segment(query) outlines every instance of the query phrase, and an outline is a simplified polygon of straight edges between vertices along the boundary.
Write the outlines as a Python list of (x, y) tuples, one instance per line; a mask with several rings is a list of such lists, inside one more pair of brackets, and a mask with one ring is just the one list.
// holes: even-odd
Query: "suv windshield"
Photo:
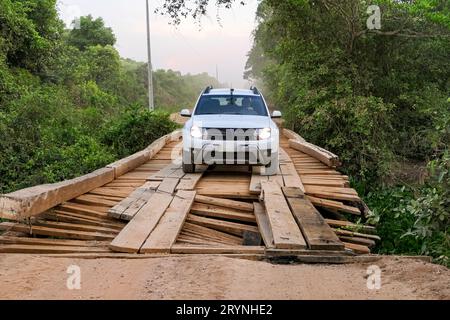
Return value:
[(264, 116), (268, 116), (266, 108), (262, 98), (258, 96), (223, 95), (213, 95), (209, 96), (202, 96), (195, 111), (195, 115), (217, 115), (221, 114), (234, 115), (245, 115)]

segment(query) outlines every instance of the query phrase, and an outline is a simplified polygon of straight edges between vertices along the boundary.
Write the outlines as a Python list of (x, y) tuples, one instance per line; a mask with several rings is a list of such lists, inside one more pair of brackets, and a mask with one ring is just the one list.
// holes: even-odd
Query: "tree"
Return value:
[(100, 45), (101, 46), (105, 46), (109, 45), (113, 47), (116, 42), (116, 38), (111, 28), (106, 27), (102, 18), (92, 19), (94, 18), (90, 15), (80, 18), (80, 28), (74, 28), (69, 32), (67, 40), (68, 44), (74, 46), (83, 51), (87, 49), (88, 47)]

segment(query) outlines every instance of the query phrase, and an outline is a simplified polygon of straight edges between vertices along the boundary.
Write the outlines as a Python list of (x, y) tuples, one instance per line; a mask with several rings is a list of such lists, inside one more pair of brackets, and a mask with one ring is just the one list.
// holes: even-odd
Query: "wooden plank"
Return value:
[(88, 225), (83, 224), (69, 223), (62, 222), (46, 221), (38, 220), (34, 222), (34, 225), (39, 226), (50, 228), (79, 231), (94, 232), (98, 232), (106, 234), (110, 234), (115, 235), (119, 233), (119, 230), (115, 229), (112, 229), (104, 227)]
[(265, 207), (271, 228), (275, 247), (282, 249), (301, 249), (306, 248), (306, 243), (285, 199), (280, 186), (272, 182), (262, 182), (262, 187)]
[[(156, 190), (160, 183), (158, 182), (147, 182), (142, 186), (138, 188), (134, 191), (126, 198), (108, 211), (108, 215), (118, 219), (122, 219), (122, 214), (125, 221), (126, 219), (130, 220), (138, 210), (146, 203), (153, 193), (148, 190)], [(145, 201), (139, 201), (142, 197)], [(130, 209), (128, 213), (125, 214), (128, 209)], [(136, 208), (131, 210), (131, 207)], [(136, 201), (137, 203), (133, 205)], [(133, 212), (131, 211), (136, 210)]]
[(296, 140), (291, 139), (289, 142), (289, 146), (292, 148), (307, 154), (311, 156), (325, 164), (330, 167), (337, 167), (341, 165), (338, 157), (334, 154), (324, 149), (307, 142), (303, 142)]
[(339, 236), (339, 239), (342, 241), (349, 243), (357, 244), (369, 247), (370, 248), (375, 246), (376, 244), (377, 243), (373, 240), (364, 238), (357, 237)]
[(108, 183), (114, 180), (114, 170), (105, 168), (74, 179), (58, 183), (38, 186), (21, 190), (15, 192), (0, 196), (0, 218), (12, 220), (18, 220), (37, 215), (60, 204)]
[(0, 236), (0, 244), (7, 244), (28, 245), (51, 246), (66, 246), (85, 247), (89, 246), (94, 247), (107, 247), (110, 242), (92, 241), (69, 240), (53, 239), (33, 238), (21, 237), (16, 237)]
[(316, 197), (308, 195), (307, 198), (316, 206), (322, 207), (325, 208), (332, 209), (356, 215), (361, 215), (361, 212), (359, 208), (354, 207), (346, 205), (345, 205), (341, 202), (333, 200), (325, 199), (323, 199)]
[(203, 175), (203, 171), (201, 172), (186, 174), (184, 176), (180, 181), (180, 182), (177, 187), (177, 190), (194, 190), (198, 183), (201, 179)]
[(302, 198), (294, 197), (290, 197), (286, 195), (289, 206), (308, 244), (308, 247), (313, 250), (344, 250), (344, 246), (336, 235), (320, 214), (314, 207), (309, 200)]
[(140, 197), (133, 202), (131, 204), (125, 211), (121, 214), (120, 219), (126, 221), (131, 221), (135, 216), (150, 200), (153, 197), (156, 192), (156, 190), (151, 189), (147, 189), (142, 193)]
[(147, 180), (150, 180), (161, 181), (168, 177), (177, 170), (181, 169), (181, 165), (176, 163), (170, 163), (170, 164), (162, 168), (161, 170), (147, 178)]
[(330, 226), (337, 227), (342, 227), (352, 229), (355, 231), (364, 230), (365, 232), (374, 233), (376, 230), (376, 228), (372, 226), (362, 225), (352, 223), (348, 221), (335, 220), (329, 219), (325, 219), (325, 220)]
[(5, 222), (0, 224), (0, 230), (9, 231), (21, 232), (30, 234), (47, 236), (58, 238), (62, 238), (78, 240), (94, 240), (105, 241), (114, 239), (114, 235), (95, 232), (91, 232), (68, 230), (60, 229), (37, 226), (30, 227), (26, 225), (15, 223)]
[(354, 251), (355, 253), (362, 254), (370, 254), (370, 249), (366, 246), (352, 243), (344, 242), (345, 248)]
[(12, 253), (35, 254), (55, 254), (78, 253), (107, 253), (111, 251), (107, 248), (99, 247), (91, 247), (93, 246), (86, 247), (64, 246), (50, 246), (28, 245), (16, 245), (0, 245), (0, 253)]
[(216, 218), (220, 218), (245, 222), (255, 223), (256, 219), (254, 215), (249, 213), (240, 211), (233, 209), (219, 207), (203, 204), (195, 203), (192, 207), (191, 211), (192, 213), (200, 216)]
[(267, 248), (275, 248), (274, 243), (272, 231), (271, 229), (269, 220), (265, 209), (263, 205), (258, 202), (254, 202), (254, 213), (256, 217), (258, 227), (261, 235)]
[(228, 208), (245, 211), (249, 212), (253, 212), (254, 210), (253, 204), (241, 201), (237, 201), (226, 199), (209, 197), (198, 195), (196, 195), (195, 200), (195, 202), (218, 206)]
[(161, 183), (158, 188), (158, 192), (163, 192), (171, 195), (174, 193), (177, 186), (179, 182), (179, 179), (177, 178), (165, 178)]
[(54, 211), (54, 212), (41, 215), (39, 217), (47, 220), (59, 222), (77, 223), (86, 225), (102, 227), (118, 230), (120, 231), (124, 226), (120, 224), (115, 223), (111, 223), (107, 221), (84, 216), (71, 213), (62, 213), (58, 211)]
[(268, 181), (270, 177), (266, 176), (261, 176), (260, 173), (254, 172), (251, 177), (250, 185), (249, 189), (250, 193), (259, 195), (261, 192), (261, 181)]
[(284, 164), (280, 164), (280, 170), (283, 177), (284, 182), (284, 186), (289, 187), (294, 187), (299, 188), (304, 192), (305, 192), (305, 188), (300, 177), (297, 172), (293, 164), (291, 163), (286, 163)]
[(171, 253), (176, 254), (263, 254), (265, 250), (265, 247), (239, 246), (221, 247), (199, 246), (195, 246), (179, 245), (177, 244), (171, 247)]
[(109, 247), (114, 251), (128, 253), (137, 253), (156, 226), (164, 213), (169, 206), (173, 199), (173, 196), (165, 193), (155, 193), (143, 207), (138, 212), (113, 241)]
[(141, 253), (170, 253), (170, 249), (176, 241), (177, 237), (180, 232), (193, 203), (195, 196), (195, 191), (178, 191), (174, 199), (156, 227), (150, 234), (148, 238), (140, 250)]
[(203, 237), (225, 242), (229, 242), (230, 244), (234, 244), (241, 245), (243, 240), (241, 237), (233, 235), (220, 231), (187, 222), (183, 226), (183, 231), (192, 232), (197, 234)]
[(348, 231), (349, 230), (334, 229), (334, 232), (339, 235), (346, 236), (354, 237), (358, 237), (370, 239), (378, 241), (382, 240), (381, 239), (379, 236), (375, 235), (363, 234), (363, 233)]
[(194, 215), (190, 214), (186, 220), (191, 223), (221, 231), (242, 237), (244, 231), (249, 231), (258, 232), (258, 228), (253, 226), (231, 222), (201, 217)]

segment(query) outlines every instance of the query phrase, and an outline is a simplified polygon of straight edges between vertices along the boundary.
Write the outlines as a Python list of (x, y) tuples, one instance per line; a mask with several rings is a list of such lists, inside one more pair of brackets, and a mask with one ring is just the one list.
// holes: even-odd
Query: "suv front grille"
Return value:
[(257, 141), (258, 139), (257, 129), (236, 129), (214, 128), (203, 128), (203, 140), (218, 141)]

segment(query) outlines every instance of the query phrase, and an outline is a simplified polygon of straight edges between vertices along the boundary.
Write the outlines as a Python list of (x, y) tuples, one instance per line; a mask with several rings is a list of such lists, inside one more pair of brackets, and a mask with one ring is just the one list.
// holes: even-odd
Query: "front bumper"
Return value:
[(263, 141), (216, 141), (196, 139), (190, 139), (184, 140), (183, 151), (183, 163), (188, 164), (205, 164), (209, 165), (218, 164), (259, 165), (266, 166), (278, 159), (278, 136), (271, 139)]

